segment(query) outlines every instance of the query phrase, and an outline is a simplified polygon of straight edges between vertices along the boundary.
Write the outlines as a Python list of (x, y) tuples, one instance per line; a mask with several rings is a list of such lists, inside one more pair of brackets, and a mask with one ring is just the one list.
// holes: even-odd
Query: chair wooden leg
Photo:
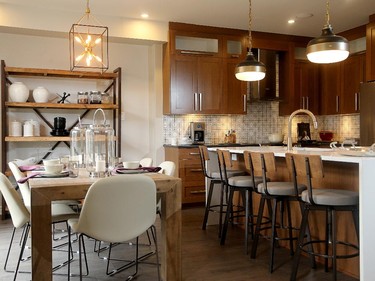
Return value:
[(256, 258), (257, 246), (258, 246), (260, 231), (260, 229), (262, 221), (263, 214), (265, 201), (266, 200), (264, 196), (262, 196), (260, 202), (257, 216), (257, 220), (254, 237), (253, 243), (251, 251), (251, 257), (252, 259)]
[(299, 236), (296, 249), (296, 252), (293, 259), (293, 263), (291, 276), (290, 281), (295, 281), (296, 279), (299, 264), (300, 260), (300, 257), (304, 240), (305, 234), (307, 227), (308, 217), (309, 213), (309, 209), (305, 207), (302, 214), (302, 218), (301, 223)]

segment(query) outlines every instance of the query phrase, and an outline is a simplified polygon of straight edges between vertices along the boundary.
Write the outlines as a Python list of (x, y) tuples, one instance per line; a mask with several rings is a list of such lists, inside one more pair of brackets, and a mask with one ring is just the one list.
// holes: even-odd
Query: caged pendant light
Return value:
[(235, 71), (235, 75), (238, 80), (247, 81), (257, 81), (262, 80), (265, 76), (266, 72), (266, 68), (264, 64), (256, 60), (251, 50), (252, 48), (252, 40), (251, 29), (252, 19), (251, 0), (249, 0), (249, 39), (248, 37), (249, 44), (248, 49), (248, 53), (245, 60), (239, 63), (236, 67)]
[(308, 60), (314, 63), (321, 63), (323, 64), (339, 62), (345, 60), (349, 55), (349, 45), (348, 41), (344, 37), (335, 35), (329, 22), (330, 18), (329, 11), (329, 1), (327, 0), (326, 5), (326, 25), (323, 27), (321, 36), (313, 39), (308, 43), (306, 51)]
[(103, 72), (108, 69), (108, 27), (101, 25), (96, 18), (91, 15), (89, 5), (89, 0), (86, 0), (86, 9), (85, 14), (81, 17), (77, 23), (73, 24), (69, 32), (70, 54), (70, 65), (71, 71), (78, 68), (85, 69), (99, 69)]

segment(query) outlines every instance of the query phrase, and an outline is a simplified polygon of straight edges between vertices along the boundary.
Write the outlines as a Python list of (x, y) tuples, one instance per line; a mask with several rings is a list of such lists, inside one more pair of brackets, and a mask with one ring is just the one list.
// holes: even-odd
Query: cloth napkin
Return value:
[(36, 170), (41, 168), (41, 166), (39, 165), (30, 165), (32, 166), (27, 165), (23, 165), (18, 167), (20, 170), (20, 171), (24, 172), (27, 171), (31, 171)]
[(35, 177), (41, 174), (42, 173), (31, 173), (31, 174), (18, 180), (17, 182), (22, 184), (28, 181), (28, 179)]

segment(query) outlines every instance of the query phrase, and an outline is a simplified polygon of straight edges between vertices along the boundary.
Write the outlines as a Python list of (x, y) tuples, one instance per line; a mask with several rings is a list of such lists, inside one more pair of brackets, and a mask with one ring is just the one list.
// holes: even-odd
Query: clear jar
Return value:
[(92, 104), (101, 104), (101, 96), (102, 96), (100, 91), (90, 91), (89, 100), (91, 105)]
[(111, 102), (111, 98), (109, 94), (110, 93), (103, 92), (101, 96), (101, 103), (104, 104), (109, 104)]
[(87, 104), (88, 102), (88, 92), (78, 92), (77, 95), (77, 103), (80, 104)]
[(85, 136), (86, 128), (84, 127), (78, 127), (78, 126), (73, 128), (70, 132), (70, 159), (79, 162), (79, 166), (82, 167), (84, 166), (85, 147), (86, 145), (85, 140)]

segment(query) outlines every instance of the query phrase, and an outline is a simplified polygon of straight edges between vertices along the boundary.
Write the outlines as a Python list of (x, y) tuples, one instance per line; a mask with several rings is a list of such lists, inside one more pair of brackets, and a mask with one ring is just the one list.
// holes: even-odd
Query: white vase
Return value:
[(21, 82), (15, 82), (10, 85), (8, 90), (9, 92), (9, 97), (10, 101), (15, 102), (25, 102), (28, 100), (29, 96), (29, 90), (26, 86), (26, 85)]
[(33, 97), (35, 102), (38, 103), (47, 103), (49, 100), (49, 92), (46, 88), (42, 87), (38, 87), (33, 90)]

